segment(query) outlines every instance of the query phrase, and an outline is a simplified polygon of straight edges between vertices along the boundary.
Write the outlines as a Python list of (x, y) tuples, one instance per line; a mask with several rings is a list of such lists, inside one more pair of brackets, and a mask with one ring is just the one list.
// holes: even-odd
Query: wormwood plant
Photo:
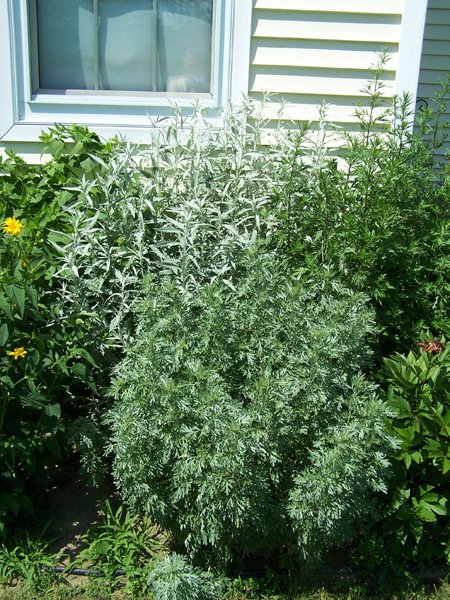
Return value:
[(202, 571), (200, 569), (189, 564), (186, 557), (173, 553), (155, 565), (148, 577), (148, 583), (156, 598), (160, 600), (214, 600), (221, 597), (221, 581), (213, 576), (210, 572)]
[(90, 324), (94, 346), (104, 352), (113, 345), (118, 349), (133, 337), (135, 325), (133, 309), (140, 293), (140, 282), (144, 275), (151, 273), (157, 278), (172, 275), (180, 288), (193, 290), (197, 284), (219, 278), (226, 280), (233, 267), (234, 254), (237, 250), (246, 248), (270, 229), (272, 220), (268, 211), (269, 203), (267, 190), (271, 187), (270, 159), (271, 149), (260, 146), (262, 120), (257, 118), (252, 126), (246, 121), (253, 110), (251, 103), (225, 113), (223, 128), (215, 129), (198, 108), (189, 120), (185, 120), (176, 108), (168, 123), (158, 123), (161, 128), (149, 147), (141, 151), (126, 144), (117, 144), (108, 162), (93, 156), (101, 167), (95, 179), (82, 182), (75, 188), (76, 196), (67, 208), (70, 227), (58, 249), (62, 257), (57, 275), (60, 279), (66, 315), (78, 315)]
[[(199, 108), (186, 120), (176, 108), (169, 121), (162, 121), (149, 147), (140, 151), (123, 144), (116, 145), (108, 162), (97, 158), (98, 177), (76, 186), (76, 198), (69, 206), (70, 230), (60, 249), (63, 257), (59, 272), (67, 314), (87, 319), (99, 348), (105, 350), (112, 344), (119, 348), (134, 335), (133, 307), (139, 296), (139, 279), (146, 274), (173, 277), (183, 289), (195, 289), (197, 283), (225, 279), (234, 270), (234, 251), (248, 247), (257, 239), (269, 238), (277, 252), (289, 258), (293, 267), (315, 272), (326, 266), (348, 285), (369, 294), (381, 332), (378, 357), (408, 347), (421, 328), (438, 325), (450, 308), (449, 213), (449, 166), (445, 166), (438, 177), (433, 169), (433, 154), (441, 136), (431, 109), (420, 114), (421, 131), (435, 140), (432, 145), (409, 130), (413, 110), (407, 97), (388, 100), (384, 97), (383, 70), (387, 57), (382, 57), (366, 90), (368, 108), (356, 108), (356, 130), (347, 135), (328, 122), (325, 108), (320, 110), (317, 124), (302, 123), (296, 131), (287, 131), (280, 120), (270, 144), (265, 144), (263, 134), (269, 124), (252, 101), (224, 112), (222, 128), (213, 127)], [(445, 101), (445, 89), (439, 100), (440, 112)]]
[(176, 543), (183, 545), (190, 555), (222, 565), (245, 554), (263, 554), (283, 548), (308, 557), (354, 536), (357, 519), (370, 509), (369, 490), (383, 489), (384, 456), (383, 407), (359, 371), (369, 363), (368, 337), (373, 334), (373, 317), (362, 296), (345, 289), (333, 280), (294, 280), (271, 254), (258, 246), (236, 257), (232, 286), (222, 281), (198, 285), (195, 290), (180, 290), (176, 281), (148, 279), (137, 315), (139, 326), (135, 341), (127, 347), (125, 357), (116, 370), (112, 392), (116, 401), (108, 419), (112, 431), (111, 450), (114, 454), (114, 477), (125, 500), (136, 510), (143, 511), (172, 533)]
[[(407, 96), (390, 102), (383, 97), (382, 62), (374, 71), (374, 81), (367, 87), (368, 109), (356, 109), (357, 131), (341, 135), (345, 141), (336, 149), (336, 128), (326, 122), (326, 112), (322, 112), (315, 143), (311, 141), (311, 132), (304, 130), (284, 144), (284, 153), (274, 155), (274, 161), (280, 161), (272, 170), (277, 184), (272, 188), (273, 210), (277, 217), (277, 236), (282, 252), (290, 256), (293, 264), (314, 270), (328, 264), (351, 287), (365, 292), (370, 296), (381, 331), (380, 355), (408, 348), (422, 328), (443, 322), (449, 309), (449, 284), (450, 278), (449, 241), (448, 166), (443, 167), (438, 176), (433, 166), (433, 154), (439, 139), (439, 123), (433, 125), (433, 113), (431, 109), (420, 115), (422, 130), (435, 139), (431, 147), (426, 139), (411, 133), (410, 124), (413, 109)], [(445, 97), (439, 99), (441, 112)]]

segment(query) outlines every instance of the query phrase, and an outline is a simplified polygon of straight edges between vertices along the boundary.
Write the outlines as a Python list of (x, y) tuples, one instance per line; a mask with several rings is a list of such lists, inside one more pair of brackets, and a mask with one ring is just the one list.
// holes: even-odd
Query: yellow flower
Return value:
[(20, 347), (18, 348), (14, 348), (14, 350), (9, 352), (8, 354), (12, 356), (16, 360), (19, 358), (24, 358), (27, 353), (27, 352), (24, 347)]
[(10, 234), (14, 236), (18, 236), (20, 234), (21, 230), (24, 226), (19, 220), (13, 217), (11, 219), (11, 217), (6, 219), (3, 223), (3, 227), (5, 232)]

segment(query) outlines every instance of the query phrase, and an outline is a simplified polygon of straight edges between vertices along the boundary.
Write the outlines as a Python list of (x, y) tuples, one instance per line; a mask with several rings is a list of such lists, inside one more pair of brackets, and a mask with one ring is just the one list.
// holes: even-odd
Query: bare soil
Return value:
[(117, 494), (111, 480), (99, 486), (94, 487), (86, 485), (78, 476), (60, 485), (54, 485), (48, 492), (45, 505), (49, 516), (50, 524), (48, 533), (50, 538), (55, 540), (49, 547), (49, 552), (60, 555), (63, 564), (74, 559), (81, 547), (80, 537), (99, 521), (102, 504), (108, 498), (114, 506)]

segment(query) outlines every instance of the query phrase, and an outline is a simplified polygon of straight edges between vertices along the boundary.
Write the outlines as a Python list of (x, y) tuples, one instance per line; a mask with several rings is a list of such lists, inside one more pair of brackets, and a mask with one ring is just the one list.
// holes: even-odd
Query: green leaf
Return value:
[(8, 389), (13, 389), (14, 387), (14, 383), (10, 377), (5, 375), (0, 377), (0, 382), (4, 384)]
[(95, 367), (99, 367), (98, 366), (93, 358), (89, 352), (83, 348), (77, 347), (72, 349), (71, 354), (73, 356), (78, 356), (84, 358), (88, 361), (88, 363)]
[(104, 540), (100, 540), (96, 542), (95, 541), (93, 549), (95, 553), (102, 556), (107, 554), (109, 552), (110, 546), (109, 542), (108, 542)]
[(388, 400), (390, 406), (395, 409), (395, 413), (397, 417), (403, 418), (412, 416), (411, 406), (407, 400), (400, 396), (395, 396), (393, 393)]
[(9, 336), (9, 332), (8, 325), (5, 323), (0, 326), (0, 347), (5, 345), (7, 341)]
[(9, 319), (12, 319), (13, 317), (11, 309), (10, 301), (4, 295), (0, 294), (0, 311), (4, 313)]
[(48, 241), (57, 246), (61, 245), (59, 244), (65, 245), (70, 242), (70, 237), (66, 234), (62, 232), (51, 230), (48, 235)]
[(416, 431), (415, 433), (414, 427), (393, 427), (394, 431), (398, 434), (400, 438), (406, 442), (407, 442), (408, 446), (412, 446), (415, 436)]
[(47, 399), (36, 387), (34, 383), (30, 380), (27, 381), (29, 392), (20, 395), (20, 404), (25, 407), (33, 408), (39, 410), (43, 408), (47, 403)]
[(407, 453), (409, 454), (405, 454), (403, 458), (406, 468), (409, 469), (411, 464), (412, 460), (411, 454)]
[(445, 516), (447, 514), (447, 510), (445, 506), (440, 503), (436, 504), (430, 505), (430, 509), (435, 513), (441, 516)]
[(75, 363), (70, 366), (70, 368), (73, 374), (84, 381), (86, 380), (87, 374), (87, 368), (85, 364), (79, 363)]
[(420, 451), (416, 451), (411, 454), (411, 456), (412, 460), (418, 464), (420, 464), (422, 461), (423, 460), (422, 455)]
[(56, 403), (58, 404), (53, 404), (45, 407), (44, 411), (47, 416), (52, 417), (60, 418), (61, 414), (61, 408), (60, 404)]
[(35, 515), (34, 514), (34, 509), (30, 499), (29, 496), (25, 495), (26, 494), (21, 494), (19, 497), (20, 508), (26, 513), (31, 516)]
[(414, 507), (414, 512), (422, 521), (427, 522), (433, 522), (437, 521), (436, 516), (427, 503), (420, 501), (417, 506)]
[(21, 317), (23, 317), (25, 308), (25, 290), (22, 286), (10, 285), (9, 288), (9, 296), (14, 302), (16, 306)]

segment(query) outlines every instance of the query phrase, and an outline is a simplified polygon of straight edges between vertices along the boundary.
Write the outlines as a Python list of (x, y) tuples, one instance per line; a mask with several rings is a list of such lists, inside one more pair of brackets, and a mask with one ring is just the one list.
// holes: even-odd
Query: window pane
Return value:
[(64, 89), (68, 88), (83, 89), (93, 89), (95, 85), (94, 77), (95, 69), (95, 43), (93, 9), (93, 0), (38, 0), (37, 5), (38, 33), (39, 71), (40, 87), (46, 89)]
[(192, 93), (210, 92), (211, 84), (212, 30), (213, 0), (36, 0), (39, 62), (39, 88), (44, 89), (97, 89), (127, 91), (160, 91)]
[(210, 92), (211, 84), (211, 52), (213, 0), (158, 0), (158, 18), (159, 84), (161, 91), (186, 92)]
[(140, 91), (153, 91), (153, 86), (154, 56), (156, 41), (153, 34), (154, 28), (154, 21), (153, 4), (151, 0), (99, 0), (99, 53), (100, 89), (111, 90)]

